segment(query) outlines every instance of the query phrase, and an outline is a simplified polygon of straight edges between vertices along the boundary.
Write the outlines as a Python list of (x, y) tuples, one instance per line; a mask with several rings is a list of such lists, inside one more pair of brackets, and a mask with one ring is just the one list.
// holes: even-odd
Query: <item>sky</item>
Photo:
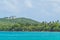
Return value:
[(38, 21), (53, 21), (60, 20), (60, 0), (0, 0), (0, 18), (3, 17), (13, 16), (22, 17), (28, 18)]

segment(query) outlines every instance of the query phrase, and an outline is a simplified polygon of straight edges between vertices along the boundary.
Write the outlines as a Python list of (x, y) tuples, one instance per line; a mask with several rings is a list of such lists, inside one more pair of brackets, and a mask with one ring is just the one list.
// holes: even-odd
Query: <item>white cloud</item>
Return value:
[[(25, 8), (26, 7), (26, 9), (25, 10), (27, 10), (27, 8), (32, 8), (32, 3), (31, 0), (24, 0), (24, 1), (23, 0), (0, 0), (0, 6), (1, 7), (0, 10), (2, 10), (2, 11), (8, 11), (8, 12), (12, 12), (12, 13), (20, 13), (21, 10), (23, 10), (23, 6)], [(25, 2), (23, 3), (23, 2)], [(23, 2), (22, 2), (23, 1)], [(24, 4), (25, 3), (25, 4)]]
[(19, 9), (18, 3), (19, 5), (19, 1), (17, 0), (1, 0), (3, 1), (0, 0), (1, 1), (0, 6), (1, 7), (0, 10), (5, 11), (6, 11), (14, 13), (19, 13), (20, 7)]
[(51, 1), (56, 2), (60, 2), (60, 0), (48, 0)]
[[(45, 10), (47, 12), (47, 14), (50, 14), (49, 10), (51, 11), (51, 13), (54, 13), (55, 12), (57, 14), (57, 13), (60, 13), (60, 0), (34, 0), (33, 2), (32, 0), (23, 0), (24, 1), (24, 4), (23, 4), (23, 2), (19, 1), (19, 0), (0, 0), (0, 3), (1, 5), (0, 5), (1, 8), (0, 8), (0, 10), (5, 10), (5, 11), (14, 12), (14, 13), (19, 13), (21, 11), (22, 8), (22, 12), (24, 8), (26, 7), (26, 9), (25, 10), (27, 10), (27, 8), (31, 8), (34, 7), (34, 9), (38, 8), (37, 10), (39, 9), (39, 10)], [(24, 8), (23, 7), (22, 5), (24, 5)], [(21, 2), (21, 3), (20, 2)], [(20, 8), (21, 8), (21, 9)], [(43, 12), (42, 13), (43, 13)]]
[(50, 2), (60, 2), (60, 0), (41, 0), (39, 1)]
[(29, 8), (32, 8), (32, 4), (31, 0), (25, 0), (25, 6)]
[[(54, 15), (58, 15), (60, 12), (60, 0), (40, 0), (40, 2), (35, 3), (35, 5), (36, 3), (35, 8), (39, 8), (41, 10), (45, 10), (47, 13), (48, 11), (49, 16), (50, 14)], [(36, 7), (36, 5), (37, 5), (37, 6)], [(43, 11), (43, 12), (44, 12), (45, 11)]]
[[(11, 14), (17, 15), (17, 13), (20, 13), (22, 11), (23, 12), (23, 9), (24, 11), (27, 10), (28, 8), (32, 8), (32, 1), (31, 0), (0, 0), (0, 9), (2, 12), (6, 12), (7, 13), (8, 12), (9, 15), (11, 13)], [(24, 10), (24, 9), (26, 9)], [(24, 4), (25, 3), (25, 4)]]

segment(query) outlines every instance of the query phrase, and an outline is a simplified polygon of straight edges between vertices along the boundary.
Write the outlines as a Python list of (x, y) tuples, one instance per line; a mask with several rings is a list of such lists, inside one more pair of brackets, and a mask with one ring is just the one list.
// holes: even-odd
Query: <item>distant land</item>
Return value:
[(24, 17), (20, 18), (16, 18), (16, 16), (12, 16), (8, 17), (0, 18), (0, 31), (60, 31), (60, 24), (59, 20), (58, 20), (54, 22), (55, 21), (50, 22), (46, 22), (42, 21), (44, 22), (40, 22), (27, 18), (22, 18)]

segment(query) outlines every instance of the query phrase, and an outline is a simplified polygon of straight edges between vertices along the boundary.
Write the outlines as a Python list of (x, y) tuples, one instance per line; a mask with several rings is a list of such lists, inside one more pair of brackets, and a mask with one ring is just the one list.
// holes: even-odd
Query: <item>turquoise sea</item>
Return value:
[(60, 40), (60, 32), (0, 32), (0, 40)]

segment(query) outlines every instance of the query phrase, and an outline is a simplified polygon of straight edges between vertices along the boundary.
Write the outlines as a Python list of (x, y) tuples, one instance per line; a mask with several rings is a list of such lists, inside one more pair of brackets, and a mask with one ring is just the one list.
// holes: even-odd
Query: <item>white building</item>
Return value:
[(16, 19), (16, 16), (11, 16), (8, 18), (12, 19)]
[(9, 17), (4, 17), (7, 19), (16, 19), (16, 16), (11, 16)]

